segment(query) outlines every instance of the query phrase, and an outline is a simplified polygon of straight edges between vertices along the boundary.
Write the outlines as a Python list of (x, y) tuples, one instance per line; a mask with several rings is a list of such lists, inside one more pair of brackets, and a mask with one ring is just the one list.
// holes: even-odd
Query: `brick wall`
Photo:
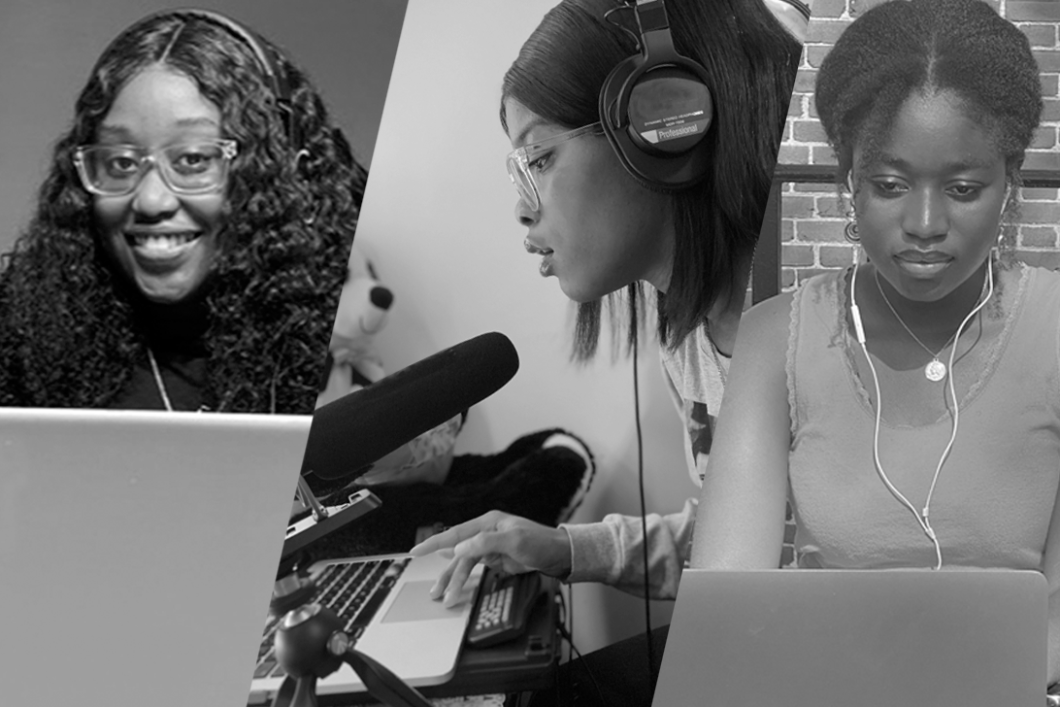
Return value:
[[(843, 238), (845, 214), (833, 185), (786, 184), (783, 191), (782, 252), (782, 288), (791, 289), (803, 279), (821, 271), (850, 265), (852, 248)], [(813, 90), (818, 67), (840, 34), (856, 17), (884, 0), (811, 0), (813, 18), (810, 23), (802, 63), (794, 89), (779, 160), (782, 165), (835, 164), (834, 156), (827, 144), (814, 107)], [(1060, 0), (986, 0), (1003, 16), (1014, 22), (1029, 38), (1040, 67), (1045, 105), (1041, 123), (1025, 163), (1025, 169), (1060, 171), (1060, 85)], [(1059, 189), (1022, 189), (1021, 217), (1016, 240), (1017, 256), (1030, 263), (1060, 268), (1058, 225), (1060, 219)]]
[[(802, 280), (825, 270), (847, 267), (852, 261), (852, 246), (842, 237), (847, 215), (833, 185), (809, 184), (785, 184), (782, 194), (781, 252), (782, 288), (790, 291)], [(779, 162), (784, 165), (835, 165), (835, 159), (816, 114), (812, 96), (818, 67), (840, 34), (860, 14), (885, 0), (810, 0), (813, 15), (789, 111)], [(1040, 67), (1044, 102), (1043, 119), (1025, 162), (1025, 169), (1060, 171), (1060, 32), (1060, 0), (986, 0), (1003, 16), (1014, 22), (1029, 38)], [(1057, 189), (1026, 189), (1021, 190), (1021, 216), (1016, 237), (1017, 256), (1028, 262), (1060, 269), (1060, 195)], [(795, 529), (789, 507), (781, 566), (791, 566), (794, 561), (793, 542)]]

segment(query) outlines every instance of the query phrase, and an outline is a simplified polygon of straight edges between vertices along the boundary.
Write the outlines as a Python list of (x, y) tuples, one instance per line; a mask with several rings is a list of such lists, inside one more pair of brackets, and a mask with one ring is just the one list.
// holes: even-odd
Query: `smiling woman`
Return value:
[[(205, 281), (216, 252), (225, 209), (224, 185), (228, 162), (235, 153), (235, 141), (220, 141), (220, 112), (202, 98), (191, 79), (160, 66), (147, 68), (133, 79), (119, 93), (98, 132), (103, 142), (97, 146), (79, 149), (77, 162), (85, 187), (96, 194), (94, 209), (102, 245), (123, 273), (149, 301), (175, 304), (195, 294)], [(155, 151), (141, 156), (141, 150)], [(149, 168), (149, 157), (156, 168)]]
[(0, 404), (22, 406), (149, 408), (243, 412), (310, 412), (316, 397), (319, 373), (357, 219), (366, 176), (309, 80), (274, 45), (226, 17), (208, 11), (188, 10), (155, 13), (124, 30), (103, 52), (77, 102), (73, 128), (59, 140), (32, 221), (0, 264)]

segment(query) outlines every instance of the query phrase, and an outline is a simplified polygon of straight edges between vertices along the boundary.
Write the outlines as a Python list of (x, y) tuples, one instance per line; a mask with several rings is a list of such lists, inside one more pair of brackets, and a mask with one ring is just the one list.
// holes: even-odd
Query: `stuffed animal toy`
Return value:
[[(382, 363), (374, 344), (374, 338), (385, 326), (394, 298), (392, 291), (379, 280), (372, 265), (355, 244), (351, 251), (348, 274), (341, 293), (329, 347), (322, 388), (317, 401), (318, 407), (380, 380), (385, 374)], [(458, 416), (423, 434), (375, 463), (370, 471), (358, 480), (363, 485), (390, 483), (409, 483), (421, 481), (440, 483), (446, 478), (451, 462), (456, 438), (463, 424), (464, 414)]]
[[(420, 540), (433, 533), (469, 520), (492, 510), (499, 510), (552, 526), (569, 520), (589, 490), (595, 471), (595, 462), (587, 446), (573, 434), (560, 429), (549, 429), (520, 437), (500, 453), (489, 455), (456, 455), (442, 484), (423, 482), (375, 485), (370, 488), (383, 503), (379, 508), (317, 541), (311, 547), (314, 559), (405, 552)], [(338, 502), (349, 490), (343, 490), (332, 499)]]
[[(350, 485), (357, 488), (368, 487), (382, 500), (382, 507), (312, 544), (314, 557), (352, 556), (407, 551), (427, 529), (453, 526), (494, 509), (516, 514), (538, 522), (553, 525), (568, 520), (588, 490), (596, 468), (589, 448), (573, 434), (556, 428), (522, 436), (500, 454), (453, 456), (454, 443), (466, 417), (466, 412), (411, 441), (372, 465), (370, 470)], [(384, 378), (384, 369), (373, 342), (376, 334), (384, 328), (394, 299), (393, 293), (379, 280), (372, 265), (355, 245), (351, 253), (349, 275), (340, 297), (318, 407)], [(350, 492), (348, 487), (310, 477), (306, 478), (316, 495), (337, 502)]]
[(330, 343), (325, 370), (325, 377), (317, 403), (318, 407), (381, 379), (385, 374), (381, 360), (373, 344), (375, 335), (384, 328), (394, 299), (393, 292), (379, 281), (371, 264), (360, 250), (354, 245), (350, 256), (347, 279), (341, 293)]

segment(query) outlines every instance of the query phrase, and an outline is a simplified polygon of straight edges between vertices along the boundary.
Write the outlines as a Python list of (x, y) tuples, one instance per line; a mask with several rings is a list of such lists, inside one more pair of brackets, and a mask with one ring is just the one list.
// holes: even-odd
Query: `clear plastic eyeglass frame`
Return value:
[(237, 141), (229, 139), (188, 141), (168, 146), (149, 152), (139, 147), (130, 145), (85, 145), (75, 149), (74, 160), (83, 187), (95, 195), (114, 197), (131, 194), (137, 189), (152, 165), (157, 168), (163, 181), (170, 190), (179, 195), (198, 195), (216, 192), (224, 188), (231, 162), (238, 152)]
[(507, 171), (521, 199), (536, 213), (540, 208), (540, 199), (538, 189), (529, 166), (545, 151), (562, 143), (587, 134), (604, 134), (601, 122), (596, 122), (551, 137), (544, 140), (515, 149), (507, 156)]

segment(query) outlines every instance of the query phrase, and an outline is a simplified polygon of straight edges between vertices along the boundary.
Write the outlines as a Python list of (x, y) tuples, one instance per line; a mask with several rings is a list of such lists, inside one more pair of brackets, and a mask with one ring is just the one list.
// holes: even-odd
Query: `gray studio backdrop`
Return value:
[(0, 253), (7, 252), (30, 216), (36, 191), (45, 174), (54, 142), (72, 121), (74, 102), (99, 54), (122, 29), (148, 13), (167, 8), (193, 6), (222, 12), (245, 24), (283, 48), (311, 76), (363, 164), (370, 163), (406, 7), (405, 0), (196, 0), (181, 3), (156, 0), (1, 0), (0, 5)]

